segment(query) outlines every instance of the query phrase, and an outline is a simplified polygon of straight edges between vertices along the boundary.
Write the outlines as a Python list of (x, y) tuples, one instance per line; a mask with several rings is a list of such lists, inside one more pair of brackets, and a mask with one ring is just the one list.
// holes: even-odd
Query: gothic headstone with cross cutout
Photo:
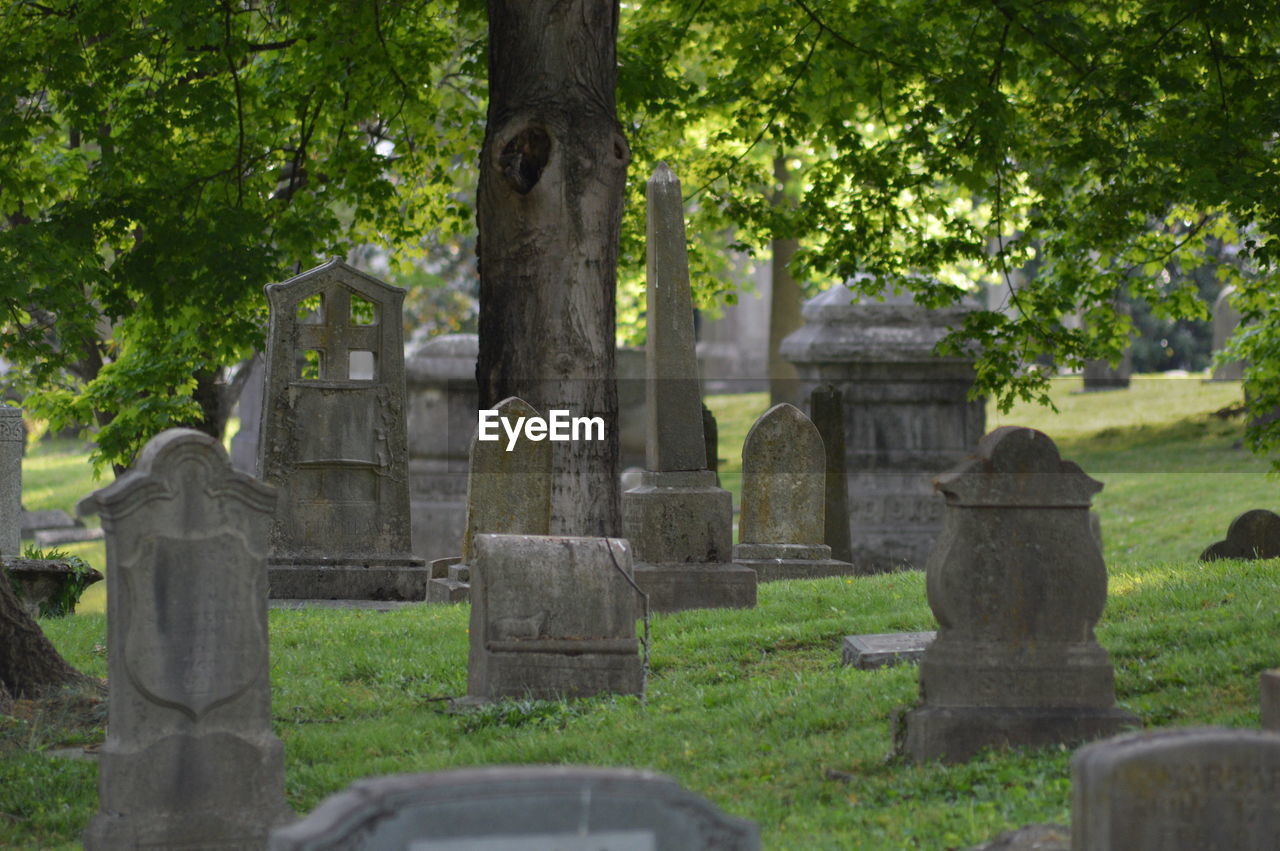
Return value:
[(608, 538), (483, 534), (475, 536), (471, 557), (471, 604), (468, 698), (471, 703), (504, 698), (560, 699), (608, 693), (641, 695), (643, 688), (643, 671), (635, 625), (640, 597), (630, 580), (633, 576), (631, 545), (624, 539)]
[(271, 728), (265, 556), (276, 491), (233, 469), (221, 444), (204, 433), (173, 428), (150, 440), (131, 472), (81, 501), (79, 512), (100, 514), (106, 534), (109, 699), (108, 734), (99, 763), (99, 810), (84, 835), (86, 849), (222, 847), (263, 848), (270, 829), (293, 818), (284, 800), (283, 747)]
[(425, 561), (412, 555), (407, 464), (404, 357), (401, 312), (404, 293), (335, 259), (288, 281), (266, 287), (271, 313), (266, 362), (266, 396), (259, 468), (263, 479), (281, 493), (270, 540), (269, 581), (273, 598), (422, 600), (429, 574)]
[(994, 430), (979, 442), (976, 454), (933, 481), (946, 500), (943, 529), (926, 567), (927, 598), (939, 625), (935, 639), (925, 652), (920, 669), (922, 705), (907, 713), (904, 748), (916, 760), (966, 761), (984, 747), (1070, 744), (1115, 733), (1138, 722), (1135, 716), (1116, 707), (1113, 669), (1109, 656), (1093, 635), (1106, 601), (1107, 575), (1102, 553), (1089, 527), (1090, 499), (1103, 487), (1071, 462), (1062, 460), (1051, 438), (1031, 428), (1009, 426)]

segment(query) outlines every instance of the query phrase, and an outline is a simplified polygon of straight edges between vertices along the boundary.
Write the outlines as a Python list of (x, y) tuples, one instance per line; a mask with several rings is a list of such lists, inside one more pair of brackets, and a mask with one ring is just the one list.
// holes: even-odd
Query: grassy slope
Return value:
[[(274, 726), (286, 745), (289, 801), (301, 812), (362, 775), (493, 763), (567, 762), (649, 767), (667, 773), (731, 811), (760, 822), (769, 848), (943, 848), (970, 845), (1012, 825), (1069, 818), (1068, 751), (991, 754), (960, 767), (912, 766), (890, 759), (890, 714), (916, 697), (914, 668), (861, 672), (839, 667), (837, 646), (843, 634), (931, 628), (921, 573), (763, 585), (757, 610), (697, 612), (655, 617), (653, 661), (648, 703), (612, 698), (572, 703), (508, 703), (480, 713), (449, 715), (438, 698), (465, 693), (466, 606), (393, 613), (272, 611), (271, 624)], [(1172, 400), (1176, 388), (1139, 381), (1131, 392), (1151, 425), (1100, 422), (1095, 408), (1114, 405), (1116, 397), (1065, 397), (1056, 427), (1023, 410), (1003, 419), (1042, 427), (1059, 438), (1065, 454), (1108, 483), (1101, 500), (1111, 574), (1110, 601), (1097, 635), (1116, 660), (1118, 698), (1148, 724), (1257, 725), (1257, 672), (1276, 663), (1273, 637), (1280, 628), (1280, 574), (1275, 563), (1197, 565), (1193, 555), (1239, 511), (1271, 502), (1261, 463), (1231, 448), (1240, 426), (1204, 418), (1180, 424), (1177, 405), (1217, 406), (1231, 401), (1231, 387), (1185, 385), (1192, 399)], [(0, 734), (0, 835), (29, 848), (71, 843), (96, 807), (93, 764), (47, 758), (24, 748), (45, 743), (40, 723)], [(93, 674), (105, 674), (103, 617), (93, 614), (42, 624), (70, 660)], [(723, 441), (740, 440), (763, 396), (714, 401)], [(1210, 490), (1203, 477), (1216, 473), (1224, 483)], [(737, 451), (722, 444), (721, 457), (736, 461)]]

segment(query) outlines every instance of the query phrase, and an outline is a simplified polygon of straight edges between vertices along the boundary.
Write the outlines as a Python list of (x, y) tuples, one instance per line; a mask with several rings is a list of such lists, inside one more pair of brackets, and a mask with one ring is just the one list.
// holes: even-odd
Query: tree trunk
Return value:
[(601, 416), (606, 423), (605, 440), (553, 443), (552, 533), (587, 535), (619, 535), (618, 431), (615, 374), (615, 286), (624, 186), (630, 153), (615, 112), (617, 8), (616, 0), (489, 0), (489, 104), (485, 142), (481, 154), (478, 205), (480, 296), (478, 379), (482, 404), (488, 406), (517, 394), (543, 413), (564, 409), (572, 416)]
[(70, 666), (43, 634), (36, 622), (27, 614), (11, 587), (7, 576), (0, 569), (0, 711), (3, 711), (6, 693), (15, 698), (37, 698), (54, 689), (67, 685), (94, 682)]
[[(802, 325), (801, 311), (802, 293), (788, 269), (789, 261), (799, 248), (799, 239), (775, 237), (770, 241), (772, 246), (768, 369), (771, 405), (786, 403), (803, 408), (806, 402), (799, 390), (799, 375), (795, 366), (780, 356), (780, 345), (783, 339)], [(777, 155), (774, 161), (775, 178), (781, 185), (773, 199), (774, 206), (788, 203), (786, 194), (789, 175), (784, 155)]]

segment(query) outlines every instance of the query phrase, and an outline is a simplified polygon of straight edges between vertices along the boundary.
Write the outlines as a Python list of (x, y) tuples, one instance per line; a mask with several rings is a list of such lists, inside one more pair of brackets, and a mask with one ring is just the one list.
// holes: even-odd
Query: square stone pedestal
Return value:
[(1118, 708), (1103, 709), (1023, 707), (953, 707), (923, 706), (907, 713), (903, 751), (917, 762), (936, 760), (952, 763), (967, 761), (984, 748), (1021, 747), (1046, 747), (1061, 744), (1073, 745), (1114, 735), (1141, 725), (1137, 716)]
[(734, 564), (755, 570), (759, 582), (793, 579), (809, 579), (867, 574), (871, 571), (861, 571), (851, 563), (832, 559), (830, 547), (826, 545), (744, 543), (734, 546)]

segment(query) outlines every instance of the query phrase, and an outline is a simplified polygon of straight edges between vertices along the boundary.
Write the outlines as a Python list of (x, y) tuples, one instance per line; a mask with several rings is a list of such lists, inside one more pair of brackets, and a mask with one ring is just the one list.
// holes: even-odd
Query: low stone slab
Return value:
[(934, 631), (918, 632), (854, 635), (844, 637), (842, 664), (864, 670), (868, 670), (905, 663), (918, 663), (936, 636)]
[(101, 540), (104, 536), (103, 530), (99, 528), (76, 527), (37, 530), (34, 534), (34, 540), (36, 545), (43, 548), (60, 546), (66, 544)]
[(1280, 668), (1262, 672), (1260, 679), (1260, 721), (1263, 729), (1280, 732)]
[(1266, 509), (1254, 509), (1243, 513), (1234, 519), (1230, 525), (1225, 539), (1212, 544), (1200, 554), (1200, 561), (1212, 561), (1222, 559), (1266, 559), (1280, 557), (1280, 515)]
[(271, 564), (266, 571), (271, 599), (337, 600), (420, 601), (425, 599), (430, 569), (418, 560), (405, 559), (375, 561), (359, 564), (345, 563), (327, 564), (321, 561), (313, 564)]
[(1169, 730), (1114, 738), (1084, 747), (1073, 757), (1072, 847), (1080, 851), (1274, 851), (1280, 832), (1280, 734), (1266, 731), (1215, 728)]
[(973, 847), (968, 851), (1071, 851), (1070, 829), (1066, 826), (1054, 824), (1037, 824), (1001, 833), (990, 842)]
[(466, 849), (496, 851), (654, 851), (658, 849), (756, 851), (762, 846), (756, 824), (728, 815), (666, 776), (636, 770), (555, 766), (495, 767), (365, 779), (326, 799), (306, 819), (272, 832), (271, 851), (320, 851), (324, 849), (413, 849), (417, 851), (462, 851)]
[(83, 528), (83, 523), (64, 511), (59, 509), (30, 511), (24, 509), (21, 514), (20, 534), (23, 539), (31, 539), (36, 531), (48, 529), (77, 528)]

